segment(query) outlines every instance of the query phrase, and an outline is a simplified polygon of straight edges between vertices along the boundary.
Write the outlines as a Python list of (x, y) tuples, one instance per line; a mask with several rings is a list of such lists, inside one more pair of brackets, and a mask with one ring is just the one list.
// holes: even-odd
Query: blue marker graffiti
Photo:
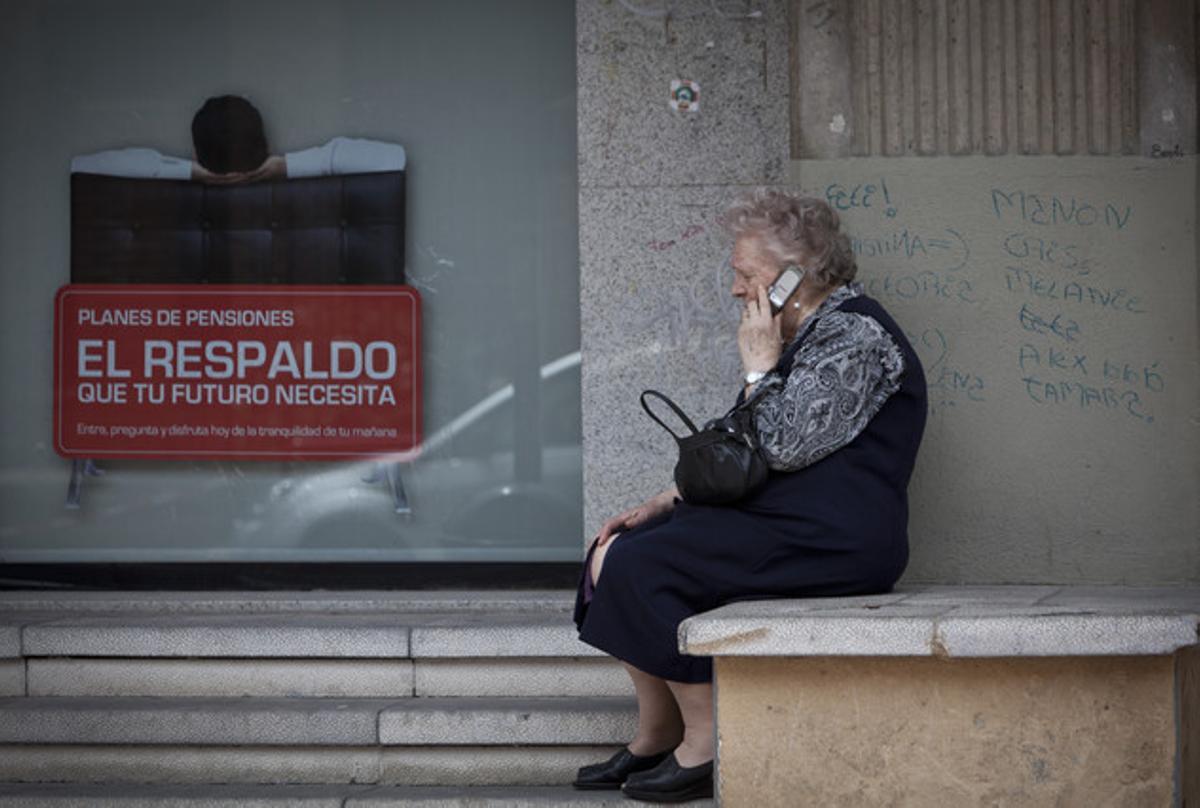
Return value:
[(1079, 200), (1073, 196), (1065, 198), (1055, 194), (1045, 195), (1018, 190), (994, 189), (990, 190), (992, 207), (997, 218), (1003, 220), (1016, 218), (1029, 223), (1042, 226), (1072, 225), (1082, 227), (1101, 227), (1117, 231), (1123, 230), (1127, 226), (1132, 214), (1132, 206), (1109, 202), (1102, 205)]
[(894, 218), (899, 210), (893, 202), (885, 180), (881, 178), (877, 183), (861, 183), (848, 188), (839, 183), (832, 183), (825, 188), (826, 202), (837, 211), (844, 211), (857, 208), (866, 209), (882, 206), (885, 214), (888, 218)]

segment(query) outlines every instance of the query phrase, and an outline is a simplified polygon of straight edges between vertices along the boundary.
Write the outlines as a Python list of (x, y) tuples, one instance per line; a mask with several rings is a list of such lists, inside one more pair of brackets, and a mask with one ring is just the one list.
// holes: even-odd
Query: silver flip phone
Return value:
[(768, 296), (773, 314), (777, 313), (799, 286), (803, 279), (806, 270), (790, 264), (771, 286), (768, 291)]

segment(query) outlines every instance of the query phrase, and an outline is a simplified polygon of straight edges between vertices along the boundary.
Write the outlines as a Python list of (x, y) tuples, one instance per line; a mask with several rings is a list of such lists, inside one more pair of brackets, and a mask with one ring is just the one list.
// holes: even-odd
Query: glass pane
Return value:
[[(574, 4), (555, 0), (358, 2), (201, 4), (178, 2), (79, 2), (9, 7), (0, 35), (0, 98), (12, 114), (0, 131), (0, 364), (6, 383), (0, 387), (0, 562), (177, 561), (577, 561), (582, 516), (581, 487)], [(260, 111), (270, 154), (285, 156), (289, 178), (260, 179), (266, 205), (282, 205), (268, 184), (313, 182), (294, 176), (316, 148), (346, 137), (404, 147), (403, 280), (421, 295), (422, 448), (418, 457), (388, 455), (335, 461), (215, 459), (95, 459), (94, 467), (79, 460), (79, 508), (66, 507), (73, 462), (56, 454), (52, 437), (54, 374), (52, 314), (55, 290), (72, 280), (71, 252), (83, 243), (72, 230), (71, 163), (77, 155), (137, 147), (188, 162), (194, 158), (191, 120), (206, 98), (227, 94), (245, 97)], [(325, 283), (322, 235), (285, 253), (279, 230), (307, 227), (320, 204), (353, 205), (353, 200), (325, 197), (317, 184), (313, 203), (296, 205), (285, 220), (250, 232), (205, 219), (204, 232), (183, 231), (134, 283), (193, 283), (190, 265), (198, 249), (224, 281)], [(150, 237), (134, 223), (116, 222), (101, 256), (85, 263), (97, 272)], [(368, 228), (334, 243), (328, 261), (380, 245)], [(342, 157), (328, 164), (335, 175), (388, 170)], [(176, 211), (179, 192), (163, 190), (165, 210)], [(157, 178), (164, 189), (195, 185)], [(367, 273), (360, 281), (388, 283)]]

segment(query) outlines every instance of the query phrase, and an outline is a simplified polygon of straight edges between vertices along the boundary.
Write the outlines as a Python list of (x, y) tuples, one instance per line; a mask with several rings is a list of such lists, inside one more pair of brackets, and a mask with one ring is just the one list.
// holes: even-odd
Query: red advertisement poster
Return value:
[(408, 286), (76, 285), (62, 286), (55, 298), (54, 434), (57, 453), (70, 458), (331, 459), (417, 451), (421, 438), (420, 301), (417, 291)]

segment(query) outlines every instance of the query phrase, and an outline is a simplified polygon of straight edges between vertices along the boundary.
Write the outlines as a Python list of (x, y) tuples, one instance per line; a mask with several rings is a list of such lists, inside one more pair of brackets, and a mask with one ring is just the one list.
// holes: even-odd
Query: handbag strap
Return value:
[(647, 389), (640, 396), (641, 405), (648, 415), (674, 437), (678, 441), (683, 439), (652, 411), (647, 401), (647, 396), (653, 396), (663, 401), (694, 434), (699, 431), (691, 420), (669, 397), (655, 390)]

